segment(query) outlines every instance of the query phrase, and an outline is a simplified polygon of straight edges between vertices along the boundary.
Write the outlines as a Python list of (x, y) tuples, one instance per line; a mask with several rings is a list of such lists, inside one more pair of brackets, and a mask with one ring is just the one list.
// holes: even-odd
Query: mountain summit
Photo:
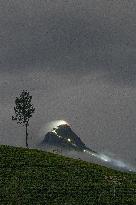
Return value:
[(42, 142), (41, 141), (41, 146), (46, 146), (47, 144), (51, 146), (51, 145), (53, 146), (64, 147), (62, 148), (71, 150), (73, 149), (77, 151), (83, 151), (84, 149), (88, 149), (84, 143), (82, 141), (72, 130), (70, 126), (71, 125), (66, 124), (62, 124), (58, 126), (57, 127), (52, 129), (51, 131), (46, 134)]

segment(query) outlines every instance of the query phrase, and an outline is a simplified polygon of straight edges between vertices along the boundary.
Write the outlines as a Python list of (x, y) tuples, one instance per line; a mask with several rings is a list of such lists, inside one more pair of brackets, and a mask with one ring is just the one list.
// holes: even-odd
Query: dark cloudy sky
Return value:
[(13, 113), (14, 98), (19, 95), (22, 89), (28, 89), (33, 96), (33, 103), (36, 108), (36, 112), (31, 120), (30, 127), (30, 144), (34, 144), (38, 140), (40, 128), (50, 121), (60, 119), (66, 120), (71, 124), (73, 129), (87, 145), (98, 150), (103, 150), (108, 153), (111, 152), (116, 153), (121, 156), (134, 163), (136, 152), (136, 144), (136, 0), (42, 0), (1, 0), (0, 3), (0, 144), (24, 145), (24, 128), (18, 126), (10, 120)]

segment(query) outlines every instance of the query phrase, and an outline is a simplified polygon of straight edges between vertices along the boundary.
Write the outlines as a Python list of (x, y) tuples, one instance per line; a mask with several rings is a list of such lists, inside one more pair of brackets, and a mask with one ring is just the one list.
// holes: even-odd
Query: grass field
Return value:
[(68, 158), (54, 154), (37, 150), (30, 149), (18, 148), (7, 146), (0, 146), (0, 205), (5, 204), (27, 204), (62, 205), (95, 205), (93, 204), (108, 205), (136, 205), (136, 174), (129, 174), (116, 171), (97, 165), (81, 161)]

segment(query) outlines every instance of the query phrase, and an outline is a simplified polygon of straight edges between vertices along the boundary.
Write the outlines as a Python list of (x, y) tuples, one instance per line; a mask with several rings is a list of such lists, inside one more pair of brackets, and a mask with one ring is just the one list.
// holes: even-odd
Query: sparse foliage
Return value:
[(35, 112), (35, 108), (34, 108), (32, 103), (31, 105), (32, 96), (30, 96), (29, 92), (28, 92), (24, 90), (23, 90), (20, 96), (18, 97), (16, 97), (15, 101), (15, 106), (16, 104), (15, 108), (14, 106), (15, 116), (12, 116), (12, 120), (16, 120), (17, 122), (17, 124), (23, 124), (24, 127), (25, 125), (26, 131), (26, 146), (28, 149), (28, 133), (27, 129), (29, 125), (29, 119), (33, 116), (31, 115)]

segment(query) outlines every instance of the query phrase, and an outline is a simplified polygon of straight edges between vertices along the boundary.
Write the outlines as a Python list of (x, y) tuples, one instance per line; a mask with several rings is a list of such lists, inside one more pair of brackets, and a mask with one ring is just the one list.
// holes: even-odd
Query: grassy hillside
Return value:
[(131, 174), (123, 173), (116, 171), (97, 165), (92, 164), (78, 160), (76, 160), (45, 152), (36, 150), (30, 150), (21, 148), (17, 148), (6, 146), (0, 146), (0, 204), (33, 204), (56, 205), (89, 205), (98, 204), (103, 205), (107, 204), (107, 205), (136, 204), (136, 174)]

